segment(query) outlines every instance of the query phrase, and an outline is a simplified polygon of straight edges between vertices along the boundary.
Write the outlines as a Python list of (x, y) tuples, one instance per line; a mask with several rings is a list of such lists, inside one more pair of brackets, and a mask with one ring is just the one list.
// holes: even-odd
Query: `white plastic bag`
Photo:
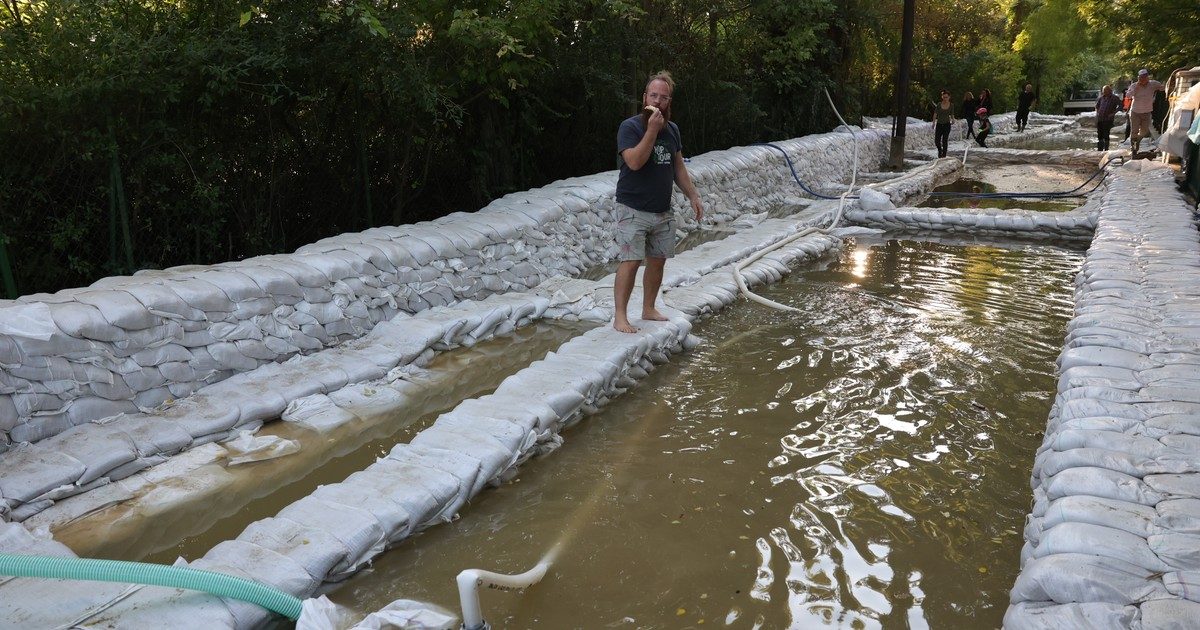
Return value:
[(458, 618), (452, 613), (435, 605), (401, 598), (389, 604), (382, 609), (369, 615), (350, 630), (389, 630), (394, 629), (417, 630), (451, 630), (459, 627)]
[(239, 431), (237, 436), (222, 443), (229, 455), (227, 465), (232, 466), (252, 462), (263, 461), (280, 457), (297, 452), (301, 449), (299, 442), (271, 435), (255, 436), (249, 431)]

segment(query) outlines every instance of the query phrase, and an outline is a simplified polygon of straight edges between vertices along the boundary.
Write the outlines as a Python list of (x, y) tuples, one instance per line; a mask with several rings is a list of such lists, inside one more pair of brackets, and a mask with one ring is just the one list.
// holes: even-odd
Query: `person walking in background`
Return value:
[(975, 98), (972, 92), (968, 91), (965, 93), (961, 107), (961, 114), (967, 125), (967, 134), (969, 138), (974, 139), (975, 135), (974, 129), (975, 117), (975, 112), (980, 106), (979, 99)]
[(1022, 131), (1027, 127), (1029, 114), (1031, 109), (1038, 101), (1036, 93), (1033, 90), (1032, 84), (1027, 83), (1018, 97), (1018, 103), (1016, 111), (1016, 121), (1018, 133)]
[(992, 126), (988, 118), (989, 111), (985, 108), (981, 107), (976, 111), (976, 117), (979, 123), (979, 129), (975, 137), (977, 144), (982, 147), (986, 148), (987, 146), (985, 142), (986, 138), (992, 130)]
[(1138, 71), (1138, 80), (1130, 85), (1126, 93), (1132, 100), (1129, 111), (1131, 131), (1132, 153), (1138, 153), (1141, 139), (1149, 135), (1151, 124), (1155, 91), (1165, 91), (1165, 86), (1160, 82), (1150, 79), (1149, 71), (1144, 68)]
[(994, 110), (991, 91), (985, 88), (986, 89), (981, 90), (979, 98), (979, 108), (985, 109), (989, 112)]
[(1114, 93), (1111, 85), (1105, 85), (1102, 89), (1102, 93), (1095, 104), (1097, 135), (1097, 149), (1106, 152), (1109, 148), (1110, 137), (1116, 112), (1121, 108), (1122, 102)]
[(940, 102), (936, 105), (932, 120), (935, 125), (935, 145), (937, 149), (939, 158), (946, 157), (948, 150), (948, 142), (951, 128), (954, 121), (953, 109), (950, 92), (943, 89), (940, 93)]
[(619, 247), (619, 264), (614, 285), (614, 329), (631, 334), (639, 330), (628, 321), (627, 309), (638, 269), (644, 260), (642, 320), (663, 321), (667, 319), (655, 306), (663, 276), (666, 259), (673, 256), (676, 228), (671, 206), (672, 186), (677, 185), (689, 200), (697, 222), (703, 218), (703, 205), (684, 163), (679, 127), (670, 120), (674, 81), (669, 72), (663, 71), (651, 76), (643, 92), (642, 112), (625, 120), (620, 124), (617, 137), (619, 171), (616, 190), (616, 242)]
[(1169, 108), (1169, 100), (1165, 91), (1156, 91), (1153, 98), (1152, 117), (1152, 126), (1151, 131), (1155, 139), (1162, 134), (1164, 130), (1164, 125)]
[[(1122, 99), (1122, 111), (1126, 113), (1125, 120), (1123, 142), (1128, 141), (1129, 139), (1132, 126), (1132, 119), (1130, 113), (1130, 109), (1132, 102), (1132, 97), (1128, 91), (1131, 84), (1127, 84), (1121, 89)], [(1120, 81), (1124, 81), (1123, 77)]]

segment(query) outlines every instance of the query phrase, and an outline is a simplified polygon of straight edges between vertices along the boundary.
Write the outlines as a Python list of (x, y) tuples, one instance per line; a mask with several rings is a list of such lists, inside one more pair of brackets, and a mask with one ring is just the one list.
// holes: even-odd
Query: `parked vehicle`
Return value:
[(1085, 112), (1090, 112), (1095, 110), (1096, 101), (1100, 95), (1100, 91), (1096, 89), (1088, 89), (1086, 90), (1077, 90), (1073, 91), (1069, 98), (1065, 100), (1063, 106), (1065, 115), (1072, 115)]

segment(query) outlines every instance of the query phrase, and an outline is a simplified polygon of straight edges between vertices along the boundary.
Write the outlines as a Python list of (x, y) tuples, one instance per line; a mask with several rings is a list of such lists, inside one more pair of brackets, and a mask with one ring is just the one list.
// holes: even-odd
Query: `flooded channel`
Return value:
[[(1066, 198), (1062, 201), (1042, 201), (1029, 197), (991, 197), (970, 195), (985, 195), (1008, 191), (998, 191), (996, 185), (981, 179), (962, 178), (948, 184), (935, 187), (926, 200), (918, 205), (922, 207), (947, 208), (1021, 209), (1042, 212), (1067, 212), (1082, 204), (1082, 198)], [(1046, 192), (1059, 192), (1056, 188)], [(957, 196), (966, 192), (968, 196)], [(1072, 189), (1061, 189), (1068, 192)]]
[(743, 301), (694, 327), (706, 343), (653, 372), (640, 386), (565, 433), (566, 444), (549, 457), (528, 462), (515, 480), (475, 497), (457, 522), (429, 529), (376, 560), (374, 568), (351, 579), (329, 597), (366, 613), (404, 596), (459, 610), (453, 576), (470, 567), (513, 573), (527, 570), (561, 540), (565, 546), (546, 580), (523, 593), (483, 592), (484, 615), (496, 627), (813, 627), (999, 627), (1017, 569), (1023, 518), (1029, 504), (1028, 474), (1055, 389), (1054, 364), (1072, 308), (1071, 284), (1083, 251), (1052, 246), (883, 240), (848, 247), (841, 259), (803, 268), (760, 294), (804, 309), (789, 315)]
[(439, 415), (455, 407), (461, 400), (491, 392), (504, 378), (539, 359), (565, 341), (590, 329), (594, 323), (541, 321), (475, 345), (442, 352), (413, 380), (424, 387), (388, 416), (357, 419), (324, 434), (301, 425), (285, 422), (268, 423), (258, 433), (299, 441), (301, 451), (281, 458), (229, 467), (222, 460), (201, 467), (182, 479), (167, 479), (141, 492), (136, 500), (110, 506), (55, 530), (55, 538), (83, 556), (170, 564), (178, 557), (197, 559), (221, 541), (236, 538), (250, 523), (276, 514), (283, 507), (311, 493), (318, 485), (339, 482), (387, 453), (397, 442), (408, 442)]

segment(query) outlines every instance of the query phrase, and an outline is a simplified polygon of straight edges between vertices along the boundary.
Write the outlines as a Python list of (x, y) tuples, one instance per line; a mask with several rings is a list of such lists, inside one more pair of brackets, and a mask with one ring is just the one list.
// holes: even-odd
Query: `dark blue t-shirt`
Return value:
[(621, 156), (621, 152), (638, 145), (647, 131), (640, 114), (622, 121), (618, 131), (617, 146), (619, 173), (616, 194), (617, 202), (645, 212), (664, 213), (669, 211), (674, 178), (673, 155), (682, 150), (679, 128), (672, 121), (660, 130), (651, 153), (646, 163), (638, 170), (630, 169)]

